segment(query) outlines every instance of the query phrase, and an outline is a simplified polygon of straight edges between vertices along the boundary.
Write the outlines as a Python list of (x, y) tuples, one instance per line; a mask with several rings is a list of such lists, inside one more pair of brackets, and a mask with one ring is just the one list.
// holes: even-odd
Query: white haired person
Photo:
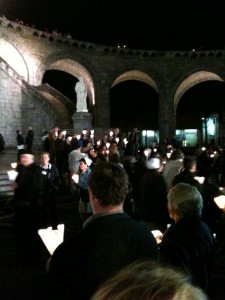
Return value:
[(169, 228), (163, 236), (160, 246), (160, 252), (162, 261), (167, 264), (178, 268), (189, 275), (192, 281), (192, 283), (200, 287), (205, 291), (207, 291), (207, 283), (210, 275), (212, 262), (214, 257), (215, 240), (212, 231), (201, 219), (203, 204), (203, 200), (201, 195), (197, 188), (187, 183), (179, 183), (171, 188), (168, 194), (168, 209), (170, 217), (174, 220), (175, 223), (169, 227)]

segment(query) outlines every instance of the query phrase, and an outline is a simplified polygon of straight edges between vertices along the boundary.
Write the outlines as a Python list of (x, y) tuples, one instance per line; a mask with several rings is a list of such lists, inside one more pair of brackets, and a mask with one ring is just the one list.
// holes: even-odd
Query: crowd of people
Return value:
[[(69, 135), (55, 127), (49, 132), (43, 133), (40, 163), (36, 163), (35, 156), (25, 138), (22, 144), (26, 145), (19, 154), (17, 171), (18, 175), (15, 181), (15, 229), (18, 240), (18, 250), (24, 260), (29, 263), (38, 260), (40, 241), (37, 232), (40, 227), (52, 226), (55, 231), (60, 219), (57, 209), (57, 192), (67, 184), (69, 192), (78, 197), (80, 218), (83, 225), (81, 231), (58, 246), (47, 263), (48, 283), (48, 299), (122, 299), (122, 293), (133, 294), (139, 299), (142, 294), (148, 294), (150, 299), (165, 299), (169, 296), (174, 299), (224, 299), (225, 291), (223, 284), (225, 270), (224, 257), (225, 233), (223, 209), (219, 208), (214, 201), (215, 197), (223, 195), (225, 163), (223, 151), (214, 145), (205, 149), (175, 148), (168, 144), (162, 151), (156, 143), (144, 150), (138, 146), (137, 129), (132, 130), (127, 142), (123, 140), (118, 127), (96, 141), (93, 134), (85, 129), (81, 135)], [(163, 287), (165, 280), (162, 274), (171, 271), (171, 280), (167, 290), (164, 295)], [(145, 280), (142, 287), (127, 288), (130, 284), (139, 282), (142, 271)], [(19, 141), (21, 132), (17, 131)], [(184, 295), (181, 298), (175, 295)]]

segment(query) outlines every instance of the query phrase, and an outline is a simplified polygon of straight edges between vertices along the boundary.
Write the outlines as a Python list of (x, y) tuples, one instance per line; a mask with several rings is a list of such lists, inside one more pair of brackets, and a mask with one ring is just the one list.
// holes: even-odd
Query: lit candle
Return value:
[(11, 163), (11, 166), (14, 170), (17, 166), (17, 163), (15, 162), (13, 163)]
[(72, 178), (76, 184), (77, 183), (79, 182), (79, 175), (78, 174), (74, 174), (73, 176), (72, 174)]

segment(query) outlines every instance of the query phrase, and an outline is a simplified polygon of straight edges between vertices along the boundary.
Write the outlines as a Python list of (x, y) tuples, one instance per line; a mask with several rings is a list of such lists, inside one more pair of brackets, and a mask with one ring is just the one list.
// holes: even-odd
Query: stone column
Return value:
[(92, 115), (90, 113), (86, 112), (77, 112), (73, 114), (72, 118), (73, 122), (73, 126), (75, 133), (80, 134), (81, 134), (83, 129), (88, 129), (88, 130), (92, 129)]
[(165, 84), (163, 91), (160, 91), (159, 100), (159, 143), (162, 148), (165, 144), (166, 139), (167, 140), (171, 140), (174, 136), (175, 138), (176, 130), (176, 114), (174, 108), (174, 104), (173, 102), (172, 91), (171, 94)]

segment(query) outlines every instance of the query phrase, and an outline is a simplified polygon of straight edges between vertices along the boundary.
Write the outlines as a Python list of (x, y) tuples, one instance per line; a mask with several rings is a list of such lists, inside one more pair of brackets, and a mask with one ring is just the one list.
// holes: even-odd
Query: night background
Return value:
[(98, 0), (25, 0), (0, 0), (0, 13), (4, 15), (11, 20), (20, 19), (26, 24), (33, 25), (37, 28), (43, 30), (48, 28), (49, 31), (56, 29), (64, 33), (70, 32), (74, 39), (108, 45), (125, 44), (131, 48), (164, 50), (213, 49), (224, 48), (225, 18), (225, 0), (159, 0), (155, 1), (151, 0), (132, 0), (126, 1), (116, 0), (112, 1)]
[[(128, 48), (156, 50), (185, 50), (190, 51), (194, 50), (224, 49), (225, 41), (225, 0), (177, 0), (137, 1), (133, 0), (127, 1), (116, 0), (112, 1), (98, 0), (66, 0), (62, 1), (56, 0), (27, 0), (23, 1), (15, 0), (0, 0), (0, 14), (11, 20), (22, 20), (24, 25), (33, 26), (38, 29), (51, 32), (56, 29), (63, 34), (70, 33), (74, 39), (112, 46), (124, 45)], [(151, 87), (139, 81), (127, 81), (113, 87), (110, 92), (111, 114), (110, 118), (112, 127), (121, 127), (128, 130), (134, 126), (144, 129), (149, 128), (158, 129), (158, 115), (154, 112), (158, 111), (158, 95)], [(198, 127), (202, 116), (207, 116), (211, 113), (219, 113), (222, 119), (225, 109), (223, 105), (225, 97), (225, 84), (217, 81), (207, 81), (191, 88), (183, 95), (177, 109), (177, 124), (178, 128)], [(65, 95), (72, 101), (77, 101), (74, 89), (77, 79), (69, 74), (59, 71), (47, 71), (43, 79), (43, 83), (48, 83)], [(138, 98), (139, 105), (135, 105)]]

